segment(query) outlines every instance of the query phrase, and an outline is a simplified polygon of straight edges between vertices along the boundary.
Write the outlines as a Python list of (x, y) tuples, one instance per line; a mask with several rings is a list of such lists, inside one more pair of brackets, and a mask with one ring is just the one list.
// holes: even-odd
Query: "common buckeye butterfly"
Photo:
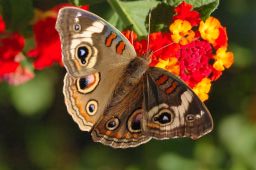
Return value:
[(95, 142), (100, 142), (115, 148), (123, 148), (134, 147), (147, 142), (152, 138), (161, 140), (166, 139), (184, 137), (188, 137), (196, 139), (210, 132), (213, 128), (213, 121), (209, 112), (206, 107), (192, 90), (181, 80), (169, 72), (159, 68), (149, 67), (150, 52), (141, 57), (137, 57), (135, 50), (131, 43), (114, 27), (97, 15), (81, 9), (73, 7), (65, 7), (59, 11), (56, 27), (61, 39), (63, 60), (64, 65), (67, 71), (64, 81), (64, 86), (63, 91), (65, 98), (65, 102), (68, 111), (81, 130), (91, 132), (92, 138)]

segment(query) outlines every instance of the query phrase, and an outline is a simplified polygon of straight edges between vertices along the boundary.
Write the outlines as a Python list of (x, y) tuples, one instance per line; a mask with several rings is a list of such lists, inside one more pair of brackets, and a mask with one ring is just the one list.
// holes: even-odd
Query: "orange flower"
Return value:
[(180, 71), (180, 68), (178, 64), (178, 59), (175, 57), (171, 57), (166, 60), (159, 59), (159, 61), (155, 66), (155, 67), (162, 68), (176, 75), (179, 75)]
[(193, 89), (194, 93), (195, 92), (202, 102), (206, 101), (209, 97), (208, 94), (211, 88), (211, 80), (209, 78), (205, 78), (201, 80)]
[(223, 71), (225, 68), (229, 68), (233, 63), (234, 61), (234, 57), (232, 52), (226, 52), (226, 47), (222, 47), (218, 49), (215, 56), (214, 57), (215, 61), (216, 60), (213, 65), (214, 68), (219, 71)]
[(195, 33), (191, 30), (192, 28), (192, 26), (188, 21), (184, 20), (177, 19), (170, 25), (169, 29), (172, 34), (171, 36), (173, 41), (176, 43), (180, 43), (181, 45), (185, 45), (189, 43), (194, 39), (195, 35)]
[(215, 44), (216, 39), (219, 37), (220, 32), (219, 31), (219, 27), (220, 29), (221, 25), (218, 19), (217, 19), (213, 17), (209, 17), (205, 22), (201, 21), (200, 23), (199, 30), (200, 33), (202, 38), (212, 44)]

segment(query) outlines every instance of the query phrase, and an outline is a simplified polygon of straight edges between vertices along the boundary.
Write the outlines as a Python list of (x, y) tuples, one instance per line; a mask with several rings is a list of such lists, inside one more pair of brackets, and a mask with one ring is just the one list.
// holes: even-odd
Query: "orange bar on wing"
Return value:
[(172, 85), (165, 90), (166, 93), (169, 94), (173, 92), (177, 86), (177, 83), (175, 82), (173, 82)]
[(156, 80), (157, 85), (161, 85), (165, 83), (168, 79), (168, 76), (164, 75), (163, 75), (159, 77), (160, 78)]
[(112, 43), (112, 41), (118, 36), (116, 34), (112, 32), (106, 39), (105, 44), (107, 47), (110, 47)]
[(125, 43), (122, 41), (120, 41), (117, 45), (116, 49), (117, 53), (121, 55), (122, 54), (125, 47)]

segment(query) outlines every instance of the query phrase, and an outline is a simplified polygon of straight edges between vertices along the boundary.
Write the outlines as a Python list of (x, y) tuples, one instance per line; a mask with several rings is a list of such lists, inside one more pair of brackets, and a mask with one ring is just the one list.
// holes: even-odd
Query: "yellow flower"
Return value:
[(215, 61), (216, 60), (213, 65), (214, 68), (219, 71), (223, 71), (225, 68), (229, 68), (233, 63), (234, 61), (234, 57), (232, 52), (226, 52), (226, 47), (222, 47), (218, 49), (215, 56), (214, 57)]
[(216, 39), (219, 37), (219, 29), (221, 26), (221, 25), (218, 19), (217, 19), (213, 17), (209, 17), (205, 22), (201, 21), (200, 23), (199, 30), (200, 33), (202, 38), (208, 41), (209, 43), (214, 44)]
[(176, 57), (170, 57), (169, 59), (165, 60), (159, 59), (159, 61), (155, 66), (155, 67), (162, 68), (176, 75), (179, 75), (180, 71), (180, 68), (178, 64), (177, 66), (178, 60)]
[(206, 101), (208, 98), (209, 97), (208, 94), (210, 90), (211, 86), (211, 80), (209, 78), (205, 78), (201, 80), (193, 89), (194, 93), (195, 92), (202, 102)]
[(188, 21), (184, 20), (177, 19), (170, 25), (169, 30), (171, 31), (172, 35), (172, 40), (176, 43), (180, 43), (181, 45), (185, 45), (189, 43), (194, 40), (195, 35), (194, 31), (190, 30), (192, 29), (192, 26)]

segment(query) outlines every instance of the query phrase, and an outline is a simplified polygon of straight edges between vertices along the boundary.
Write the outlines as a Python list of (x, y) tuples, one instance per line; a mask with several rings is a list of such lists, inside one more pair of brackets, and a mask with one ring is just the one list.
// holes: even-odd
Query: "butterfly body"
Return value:
[(162, 69), (149, 67), (150, 52), (141, 57), (137, 57), (134, 49), (132, 45), (118, 30), (102, 19), (94, 14), (77, 8), (68, 7), (60, 10), (56, 24), (56, 28), (60, 35), (62, 46), (63, 61), (67, 71), (64, 81), (64, 86), (63, 91), (68, 111), (81, 130), (91, 132), (93, 140), (115, 148), (122, 148), (135, 147), (148, 141), (152, 138), (159, 139), (167, 139), (181, 137), (188, 137), (196, 139), (206, 134), (212, 130), (213, 126), (211, 115), (205, 106), (187, 85), (182, 81), (170, 73)]

